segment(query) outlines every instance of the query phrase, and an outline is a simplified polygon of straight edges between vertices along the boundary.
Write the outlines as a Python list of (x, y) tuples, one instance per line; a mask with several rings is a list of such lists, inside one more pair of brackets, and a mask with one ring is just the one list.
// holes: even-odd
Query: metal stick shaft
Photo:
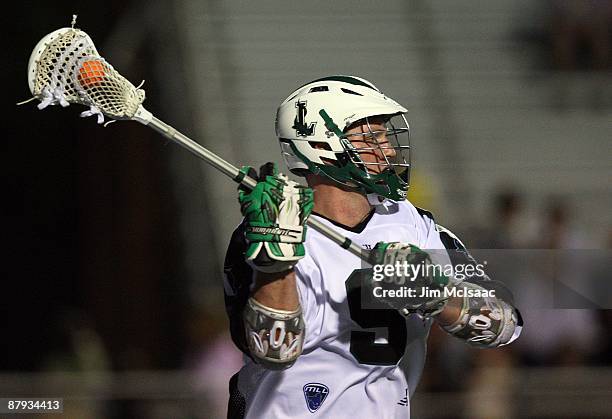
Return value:
[[(149, 122), (146, 124), (167, 138), (175, 142), (199, 158), (205, 161), (235, 181), (240, 172), (238, 168), (200, 145), (164, 122), (152, 116)], [(307, 225), (325, 236), (337, 244), (366, 261), (369, 253), (346, 237), (317, 220), (309, 217), (307, 221)], [(247, 176), (242, 179), (241, 184), (252, 188), (258, 183), (253, 179)]]

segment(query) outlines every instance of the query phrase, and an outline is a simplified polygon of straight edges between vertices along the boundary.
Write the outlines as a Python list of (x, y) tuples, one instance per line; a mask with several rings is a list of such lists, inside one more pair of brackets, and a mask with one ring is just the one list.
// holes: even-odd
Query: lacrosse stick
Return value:
[[(40, 100), (39, 109), (58, 104), (65, 107), (71, 103), (89, 106), (89, 110), (82, 112), (81, 116), (97, 116), (98, 123), (104, 123), (104, 115), (112, 120), (130, 120), (137, 121), (152, 128), (167, 138), (175, 142), (214, 167), (233, 180), (252, 189), (257, 182), (244, 174), (236, 167), (155, 117), (141, 105), (145, 98), (145, 92), (132, 84), (120, 74), (98, 53), (92, 40), (85, 32), (74, 28), (75, 17), (71, 27), (59, 29), (43, 37), (36, 46), (30, 58), (28, 69), (29, 88), (34, 98)], [(368, 252), (316, 219), (308, 218), (308, 225), (336, 243), (362, 259), (367, 260)]]

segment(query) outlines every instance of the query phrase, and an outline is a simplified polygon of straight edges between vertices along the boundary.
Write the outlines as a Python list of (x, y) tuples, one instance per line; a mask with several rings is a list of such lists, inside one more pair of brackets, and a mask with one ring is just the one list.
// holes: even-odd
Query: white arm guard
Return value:
[(492, 348), (509, 344), (519, 336), (523, 324), (518, 310), (508, 303), (501, 299), (487, 296), (479, 296), (479, 294), (486, 294), (486, 289), (478, 285), (468, 282), (462, 282), (458, 287), (464, 288), (467, 295), (463, 296), (463, 302), (460, 317), (452, 324), (441, 327), (447, 332), (475, 346), (481, 347)]
[(289, 368), (296, 360), (302, 351), (305, 327), (300, 306), (294, 311), (277, 310), (263, 305), (250, 296), (244, 310), (244, 320), (247, 343), (251, 354), (257, 362), (266, 368), (275, 370)]

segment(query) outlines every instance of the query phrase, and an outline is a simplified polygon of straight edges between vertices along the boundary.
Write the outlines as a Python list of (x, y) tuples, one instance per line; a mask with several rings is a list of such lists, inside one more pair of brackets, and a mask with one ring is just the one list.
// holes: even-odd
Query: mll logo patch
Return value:
[(303, 390), (307, 406), (310, 412), (313, 413), (317, 411), (321, 406), (329, 393), (329, 388), (323, 384), (317, 383), (307, 383), (303, 388)]

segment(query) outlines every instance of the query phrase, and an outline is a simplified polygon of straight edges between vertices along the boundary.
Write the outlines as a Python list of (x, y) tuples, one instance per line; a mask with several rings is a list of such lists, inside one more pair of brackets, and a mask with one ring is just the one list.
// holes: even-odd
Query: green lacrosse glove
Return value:
[[(427, 317), (435, 315), (442, 311), (448, 299), (444, 291), (450, 282), (448, 277), (444, 275), (440, 265), (435, 265), (432, 259), (432, 255), (411, 244), (395, 242), (378, 242), (370, 254), (370, 261), (373, 266), (373, 275), (368, 284), (373, 293), (374, 287), (381, 287), (374, 295), (380, 300), (389, 306), (405, 314), (416, 312)], [(389, 268), (388, 264), (394, 268)]]
[(313, 190), (290, 180), (285, 175), (279, 174), (275, 163), (267, 163), (260, 168), (259, 177), (255, 176), (255, 171), (247, 165), (240, 170), (259, 181), (253, 190), (249, 190), (242, 185), (239, 189), (239, 201), (241, 205), (241, 211), (245, 218), (246, 226), (245, 235), (248, 245), (245, 255), (246, 261), (253, 269), (268, 273), (285, 271), (291, 269), (305, 254), (304, 243), (306, 231), (306, 221), (313, 208)]

